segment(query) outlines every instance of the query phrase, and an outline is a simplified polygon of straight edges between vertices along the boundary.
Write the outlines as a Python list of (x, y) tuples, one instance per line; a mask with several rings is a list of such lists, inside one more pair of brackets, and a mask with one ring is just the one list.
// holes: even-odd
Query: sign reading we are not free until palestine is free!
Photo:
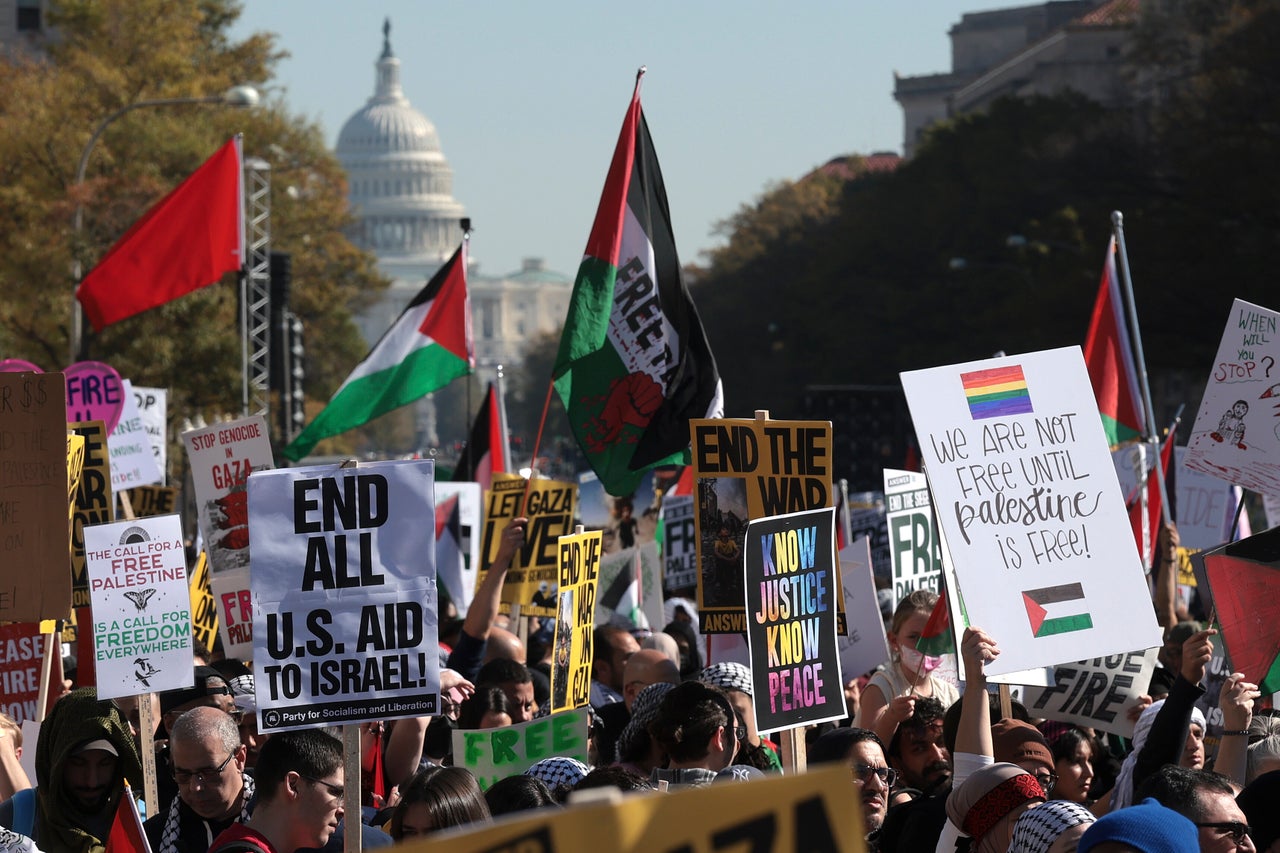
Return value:
[(1078, 347), (1066, 348), (903, 373), (901, 379), (923, 453), (937, 512), (971, 624), (980, 625), (1000, 643), (1003, 654), (987, 668), (991, 676), (1160, 645), (1161, 637), (1083, 358)]

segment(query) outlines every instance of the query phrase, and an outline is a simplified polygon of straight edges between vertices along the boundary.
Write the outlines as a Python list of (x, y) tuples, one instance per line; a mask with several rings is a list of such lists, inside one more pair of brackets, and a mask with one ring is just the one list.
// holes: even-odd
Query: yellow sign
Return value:
[[(745, 633), (747, 625), (745, 611), (743, 545), (749, 520), (834, 506), (832, 427), (829, 421), (777, 421), (761, 419), (690, 420), (698, 558), (698, 603), (702, 634)], [(837, 586), (836, 601), (843, 603)]]
[(137, 518), (177, 513), (177, 506), (178, 488), (152, 485), (143, 485), (126, 490), (134, 513)]
[[(500, 546), (501, 534), (511, 520), (522, 515), (529, 519), (525, 534), (525, 543), (513, 560), (502, 590), (502, 602), (521, 605), (521, 615), (554, 616), (556, 612), (558, 577), (558, 540), (573, 531), (577, 488), (575, 484), (541, 479), (532, 481), (525, 500), (526, 480), (518, 475), (494, 473), (491, 489), (485, 493), (485, 522), (482, 548), (483, 568), (485, 572), (496, 557)], [(477, 580), (477, 585), (483, 581), (483, 570)]]
[(84, 439), (84, 458), (81, 482), (76, 493), (72, 524), (71, 545), (71, 575), (73, 608), (89, 607), (89, 591), (85, 563), (83, 530), (85, 526), (107, 523), (114, 520), (114, 499), (111, 481), (107, 433), (104, 422), (99, 420), (69, 424), (69, 429)]
[(593, 654), (593, 638), (595, 603), (603, 542), (603, 530), (560, 537), (557, 611), (553, 646), (554, 650), (551, 672), (551, 714), (589, 705)]
[(202, 549), (196, 565), (190, 574), (189, 584), (191, 603), (191, 622), (195, 640), (206, 648), (212, 650), (217, 636), (218, 626), (218, 613), (214, 596), (211, 589), (209, 565), (207, 553)]
[(607, 849), (615, 853), (743, 853), (811, 853), (815, 851), (865, 852), (860, 809), (851, 805), (855, 793), (847, 766), (840, 766), (749, 782), (721, 783), (669, 793), (632, 794), (612, 803), (576, 804), (564, 810), (544, 810), (472, 831), (453, 830), (429, 836), (430, 840), (402, 846), (403, 853), (577, 853)]

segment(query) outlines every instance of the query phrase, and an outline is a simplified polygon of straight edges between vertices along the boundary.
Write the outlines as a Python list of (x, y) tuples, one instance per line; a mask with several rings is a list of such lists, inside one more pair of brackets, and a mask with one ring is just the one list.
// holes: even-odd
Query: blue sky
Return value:
[(400, 59), (405, 94), (436, 126), (445, 155), (454, 170), (454, 194), (475, 222), (471, 254), (490, 275), (514, 271), (525, 256), (542, 256), (551, 268), (572, 275), (580, 261), (638, 65), (648, 66), (641, 97), (663, 171), (681, 260), (692, 261), (715, 242), (713, 226), (757, 198), (771, 182), (795, 178), (839, 154), (901, 151), (902, 113), (892, 96), (893, 75), (944, 72), (951, 66), (948, 31), (963, 13), (1006, 4), (949, 0), (769, 2), (765, 0), (665, 0), (625, 4), (594, 0), (487, 0), (473, 3), (390, 0), (374, 3), (327, 0), (248, 0), (234, 34), (273, 31), (290, 57), (281, 63), (271, 96), (281, 98), (290, 110), (320, 123), (330, 147), (346, 119), (372, 95), (384, 16), (392, 20), (392, 48)]

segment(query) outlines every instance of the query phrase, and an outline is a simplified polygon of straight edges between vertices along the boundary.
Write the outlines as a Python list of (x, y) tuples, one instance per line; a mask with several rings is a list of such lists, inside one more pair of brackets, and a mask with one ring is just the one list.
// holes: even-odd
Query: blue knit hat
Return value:
[(1200, 848), (1197, 829), (1191, 821), (1177, 812), (1163, 806), (1153, 798), (1147, 798), (1141, 804), (1124, 808), (1106, 815), (1094, 822), (1080, 839), (1076, 853), (1087, 853), (1099, 844), (1110, 841), (1122, 842), (1146, 853), (1198, 853)]

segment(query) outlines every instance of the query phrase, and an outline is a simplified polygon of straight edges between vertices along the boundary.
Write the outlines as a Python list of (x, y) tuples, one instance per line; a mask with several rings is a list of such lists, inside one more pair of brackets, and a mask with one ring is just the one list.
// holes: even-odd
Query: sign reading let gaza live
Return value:
[(760, 731), (773, 731), (842, 718), (846, 712), (836, 632), (837, 586), (834, 564), (834, 508), (767, 517), (750, 523), (747, 530), (745, 572), (748, 631), (757, 726)]
[(762, 418), (691, 420), (692, 456), (697, 499), (696, 524), (698, 560), (698, 602), (702, 633), (745, 633), (748, 619), (744, 609), (743, 570), (743, 546), (748, 520), (769, 516), (834, 506), (832, 483), (832, 430), (830, 422), (805, 421), (770, 421)]
[(260, 727), (267, 731), (435, 714), (439, 689), (434, 531), (434, 465), (426, 459), (345, 467), (324, 466), (253, 473), (248, 482), (249, 525), (253, 545), (253, 639)]

